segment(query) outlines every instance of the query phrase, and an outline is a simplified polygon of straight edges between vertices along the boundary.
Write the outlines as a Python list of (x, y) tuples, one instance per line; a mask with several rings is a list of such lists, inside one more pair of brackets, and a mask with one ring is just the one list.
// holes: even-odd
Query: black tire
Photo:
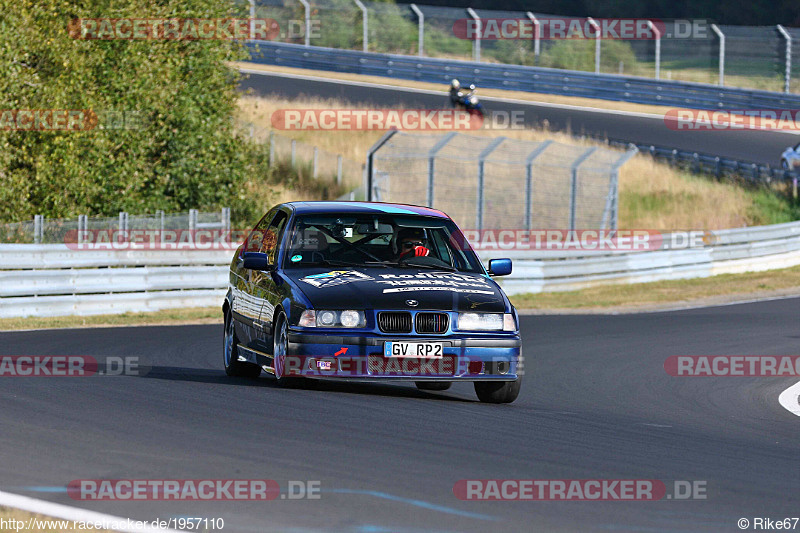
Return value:
[(261, 370), (260, 366), (250, 363), (238, 361), (238, 351), (237, 353), (238, 340), (235, 333), (233, 319), (230, 315), (226, 315), (225, 326), (223, 338), (223, 361), (226, 374), (232, 377), (240, 377), (255, 378), (259, 377)]
[(521, 385), (521, 377), (512, 382), (474, 382), (475, 391), (480, 401), (487, 403), (510, 403), (516, 400), (519, 394)]
[(419, 381), (414, 383), (419, 390), (428, 391), (444, 391), (448, 390), (451, 386), (453, 382), (435, 382)]
[(273, 366), (277, 383), (283, 387), (293, 387), (298, 385), (301, 378), (295, 377), (288, 377), (283, 375), (285, 358), (287, 352), (288, 340), (288, 326), (285, 314), (279, 311), (275, 318), (275, 325), (273, 339)]

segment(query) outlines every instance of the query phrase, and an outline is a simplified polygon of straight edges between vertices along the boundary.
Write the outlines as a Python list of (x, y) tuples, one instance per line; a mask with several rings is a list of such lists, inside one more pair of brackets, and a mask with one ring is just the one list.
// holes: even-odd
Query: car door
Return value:
[(235, 328), (237, 337), (241, 345), (250, 348), (257, 349), (259, 333), (255, 326), (259, 321), (260, 313), (263, 300), (256, 297), (253, 280), (259, 277), (259, 272), (243, 268), (243, 252), (259, 252), (263, 245), (262, 241), (269, 225), (278, 210), (274, 208), (264, 216), (250, 233), (236, 258), (232, 267), (231, 283), (232, 297), (232, 315), (235, 322)]
[(273, 350), (272, 327), (275, 310), (281, 300), (281, 292), (276, 282), (278, 278), (274, 270), (279, 267), (279, 251), (287, 229), (290, 214), (288, 210), (281, 209), (277, 211), (266, 230), (262, 240), (261, 253), (267, 254), (269, 264), (273, 270), (259, 271), (254, 271), (252, 279), (252, 296), (261, 302), (259, 319), (254, 322), (257, 338), (255, 344), (258, 351), (271, 354)]

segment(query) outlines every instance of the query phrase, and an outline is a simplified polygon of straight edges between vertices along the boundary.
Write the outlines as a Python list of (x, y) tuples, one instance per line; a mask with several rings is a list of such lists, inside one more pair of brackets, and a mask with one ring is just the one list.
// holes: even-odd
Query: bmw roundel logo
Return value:
[(416, 300), (410, 299), (405, 301), (406, 304), (411, 307), (415, 307), (418, 306), (418, 301)]

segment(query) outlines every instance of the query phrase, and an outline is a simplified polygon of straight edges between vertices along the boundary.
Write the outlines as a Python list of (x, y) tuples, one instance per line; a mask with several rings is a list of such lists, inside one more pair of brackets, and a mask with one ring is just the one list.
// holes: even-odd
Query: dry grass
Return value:
[[(0, 507), (0, 519), (4, 522), (7, 527), (0, 527), (0, 533), (12, 533), (27, 532), (48, 533), (77, 533), (86, 531), (89, 529), (73, 528), (73, 521), (54, 518), (15, 509)], [(9, 527), (9, 520), (24, 521), (24, 526), (15, 528)], [(29, 524), (38, 526), (33, 529), (27, 528), (28, 520), (35, 520), (39, 523), (32, 522)], [(99, 531), (99, 533), (111, 533), (106, 530), (100, 530), (92, 529), (92, 531)], [(63, 528), (58, 526), (69, 524), (69, 527)], [(47, 525), (51, 525), (56, 527), (42, 527)]]
[[(620, 171), (620, 202), (619, 227), (667, 230), (678, 229), (719, 229), (742, 226), (751, 223), (752, 197), (746, 190), (729, 183), (720, 183), (692, 175), (663, 163), (657, 162), (646, 154), (636, 155)], [(323, 150), (343, 156), (354, 161), (364, 161), (369, 147), (377, 141), (383, 133), (379, 131), (281, 131), (280, 134), (318, 147)], [(241, 97), (239, 118), (260, 128), (271, 129), (270, 115), (277, 110), (291, 108), (355, 108), (360, 107), (333, 100), (315, 99), (301, 100), (273, 99)], [(561, 143), (586, 146), (606, 146), (600, 142), (589, 139), (578, 140), (565, 133), (540, 130), (486, 130), (473, 132), (478, 135), (493, 136), (503, 135), (510, 138), (537, 141), (552, 139)], [(311, 199), (304, 195), (290, 189), (282, 189), (276, 197), (282, 199)]]
[(164, 310), (146, 313), (130, 313), (111, 315), (43, 317), (29, 318), (8, 318), (0, 319), (0, 331), (9, 330), (71, 328), (130, 326), (177, 325), (192, 323), (205, 323), (209, 324), (222, 323), (221, 299), (220, 306), (216, 307), (173, 309)]

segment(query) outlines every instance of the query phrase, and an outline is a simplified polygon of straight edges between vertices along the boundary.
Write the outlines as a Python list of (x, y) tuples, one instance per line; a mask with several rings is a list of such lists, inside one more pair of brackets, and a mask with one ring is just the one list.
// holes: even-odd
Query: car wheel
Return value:
[(520, 391), (521, 383), (521, 377), (512, 382), (474, 382), (475, 391), (480, 401), (487, 403), (510, 403), (517, 399)]
[(238, 340), (235, 333), (233, 318), (228, 315), (225, 322), (224, 341), (223, 354), (225, 371), (228, 376), (235, 377), (240, 377), (257, 378), (261, 372), (261, 368), (257, 365), (250, 363), (239, 361), (237, 348), (238, 344)]
[(427, 391), (443, 391), (448, 390), (451, 386), (453, 382), (415, 382), (416, 387), (420, 390)]
[(275, 377), (279, 385), (284, 386), (295, 386), (298, 382), (299, 378), (295, 377), (288, 377), (284, 375), (286, 371), (285, 365), (288, 343), (288, 326), (285, 314), (281, 312), (275, 317), (275, 326), (273, 338), (273, 365), (275, 373)]
[(783, 170), (789, 170), (789, 165), (787, 160), (786, 159), (782, 159), (781, 161), (781, 165)]

